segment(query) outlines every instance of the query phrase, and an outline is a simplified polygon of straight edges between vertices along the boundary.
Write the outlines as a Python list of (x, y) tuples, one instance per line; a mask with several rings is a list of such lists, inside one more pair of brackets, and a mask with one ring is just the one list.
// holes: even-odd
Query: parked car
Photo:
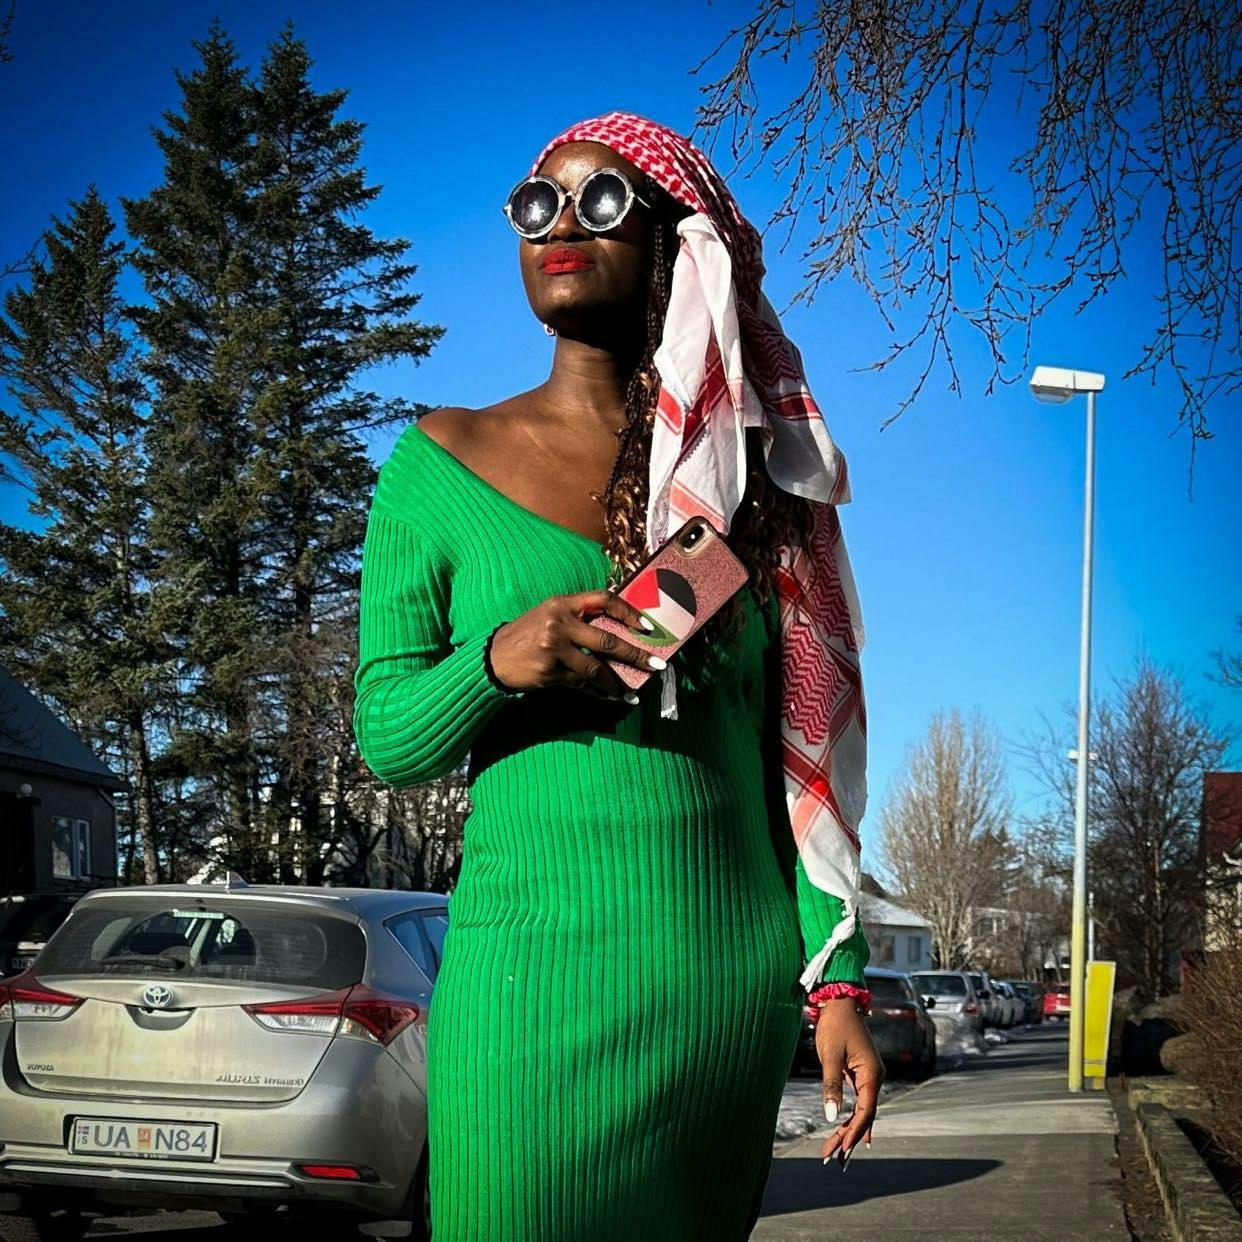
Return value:
[(1028, 981), (1008, 980), (1006, 982), (1017, 994), (1024, 1004), (1024, 1016), (1023, 1021), (1028, 1024), (1036, 1024), (1041, 1022), (1043, 1018), (1042, 989), (1038, 985)]
[(1047, 985), (1043, 998), (1043, 1011), (1045, 1019), (1050, 1020), (1064, 1021), (1068, 1019), (1070, 1012), (1070, 991), (1069, 984), (1061, 983), (1053, 983)]
[(443, 895), (371, 890), (176, 885), (100, 890), (85, 896), (43, 950), (34, 968), (0, 986), (0, 1214), (0, 1229), (29, 1242), (82, 1235), (90, 1214), (120, 1204), (174, 1209), (191, 1205), (242, 1217), (283, 1206), (345, 1236), (360, 1222), (397, 1222), (422, 1236), (427, 1229), (425, 1079), (426, 1017), (448, 917)]
[[(868, 1025), (877, 1052), (885, 1065), (886, 1073), (892, 1077), (907, 1076), (922, 1080), (934, 1073), (937, 1059), (937, 1030), (926, 1006), (907, 975), (901, 972), (879, 968), (865, 968), (865, 981), (872, 994)], [(815, 1046), (815, 1010), (809, 1006), (804, 1013), (805, 1017), (794, 1066), (796, 1072), (818, 1073), (821, 1068)]]
[(1022, 1023), (1025, 1016), (1025, 1004), (1010, 985), (1003, 981), (993, 979), (992, 984), (1000, 1003), (1001, 1014), (1000, 1025), (1006, 1028), (1011, 1028)]
[(942, 1035), (969, 1033), (976, 1035), (983, 1029), (981, 1008), (969, 975), (963, 972), (941, 971), (937, 972), (918, 972), (909, 976), (912, 985), (928, 1006), (930, 1015)]
[(0, 977), (18, 974), (30, 968), (51, 935), (67, 918), (78, 898), (77, 893), (19, 893), (0, 898)]
[(866, 968), (865, 980), (872, 994), (871, 1008), (868, 1023), (873, 1042), (888, 1071), (895, 1077), (905, 1075), (921, 1080), (935, 1073), (937, 1054), (937, 1034), (935, 1025), (924, 1002), (905, 973), (879, 968)]
[(987, 972), (968, 972), (981, 1008), (984, 1027), (1000, 1027), (1004, 1014), (1004, 1008)]

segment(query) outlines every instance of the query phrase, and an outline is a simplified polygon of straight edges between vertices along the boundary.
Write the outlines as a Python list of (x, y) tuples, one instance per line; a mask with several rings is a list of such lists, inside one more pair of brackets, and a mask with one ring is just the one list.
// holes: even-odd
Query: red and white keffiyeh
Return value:
[(760, 286), (764, 271), (760, 237), (704, 154), (677, 132), (634, 114), (614, 112), (575, 124), (548, 143), (531, 168), (534, 173), (553, 148), (577, 140), (601, 143), (630, 161), (693, 212), (676, 226), (680, 239), (662, 340), (654, 359), (662, 381), (651, 451), (647, 533), (651, 551), (692, 516), (702, 515), (727, 534), (747, 478), (745, 430), (759, 427), (768, 475), (776, 486), (811, 503), (816, 515), (810, 547), (782, 550), (778, 580), (783, 682), (782, 742), (785, 789), (792, 830), (810, 882), (843, 901), (845, 916), (802, 975), (803, 986), (812, 988), (836, 947), (854, 933), (859, 889), (859, 826), (866, 802), (866, 723), (859, 657), (864, 638), (859, 605), (836, 508), (850, 499), (847, 468), (808, 389), (800, 354), (784, 332)]

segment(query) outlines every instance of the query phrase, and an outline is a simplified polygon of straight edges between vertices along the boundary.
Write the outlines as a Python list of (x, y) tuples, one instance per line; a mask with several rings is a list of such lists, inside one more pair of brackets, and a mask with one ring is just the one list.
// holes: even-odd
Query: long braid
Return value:
[[(645, 316), (645, 339), (626, 391), (626, 422), (618, 433), (618, 449), (607, 485), (597, 497), (605, 511), (605, 549), (613, 563), (612, 580), (621, 581), (646, 559), (646, 513), (649, 490), (650, 450), (660, 384), (653, 358), (661, 340), (671, 290), (672, 270), (679, 243), (675, 222), (688, 212), (656, 184), (647, 186), (654, 202), (654, 221)], [(782, 546), (797, 546), (809, 540), (813, 516), (809, 505), (770, 484), (763, 463), (763, 455), (757, 438), (748, 442), (749, 473), (746, 491), (728, 537), (730, 547), (746, 567), (759, 602), (767, 602), (775, 588), (775, 574)], [(728, 634), (737, 626), (742, 600), (736, 596), (701, 632), (711, 640)]]

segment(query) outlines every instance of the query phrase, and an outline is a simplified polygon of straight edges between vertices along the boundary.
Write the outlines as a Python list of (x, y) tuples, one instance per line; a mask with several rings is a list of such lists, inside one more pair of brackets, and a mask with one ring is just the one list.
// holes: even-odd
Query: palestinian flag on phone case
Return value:
[(621, 597), (642, 612), (656, 628), (650, 634), (634, 630), (634, 637), (648, 645), (658, 647), (676, 644), (685, 638), (694, 626), (697, 610), (697, 602), (693, 589), (687, 579), (668, 567), (646, 570), (620, 592)]

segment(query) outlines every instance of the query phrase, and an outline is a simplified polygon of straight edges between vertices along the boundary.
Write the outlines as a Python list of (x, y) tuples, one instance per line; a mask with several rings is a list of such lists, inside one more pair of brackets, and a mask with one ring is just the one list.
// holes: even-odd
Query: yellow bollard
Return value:
[(1086, 1084), (1090, 1089), (1104, 1090), (1110, 1036), (1115, 970), (1115, 963), (1110, 961), (1093, 961), (1088, 964), (1086, 991), (1083, 1071)]

